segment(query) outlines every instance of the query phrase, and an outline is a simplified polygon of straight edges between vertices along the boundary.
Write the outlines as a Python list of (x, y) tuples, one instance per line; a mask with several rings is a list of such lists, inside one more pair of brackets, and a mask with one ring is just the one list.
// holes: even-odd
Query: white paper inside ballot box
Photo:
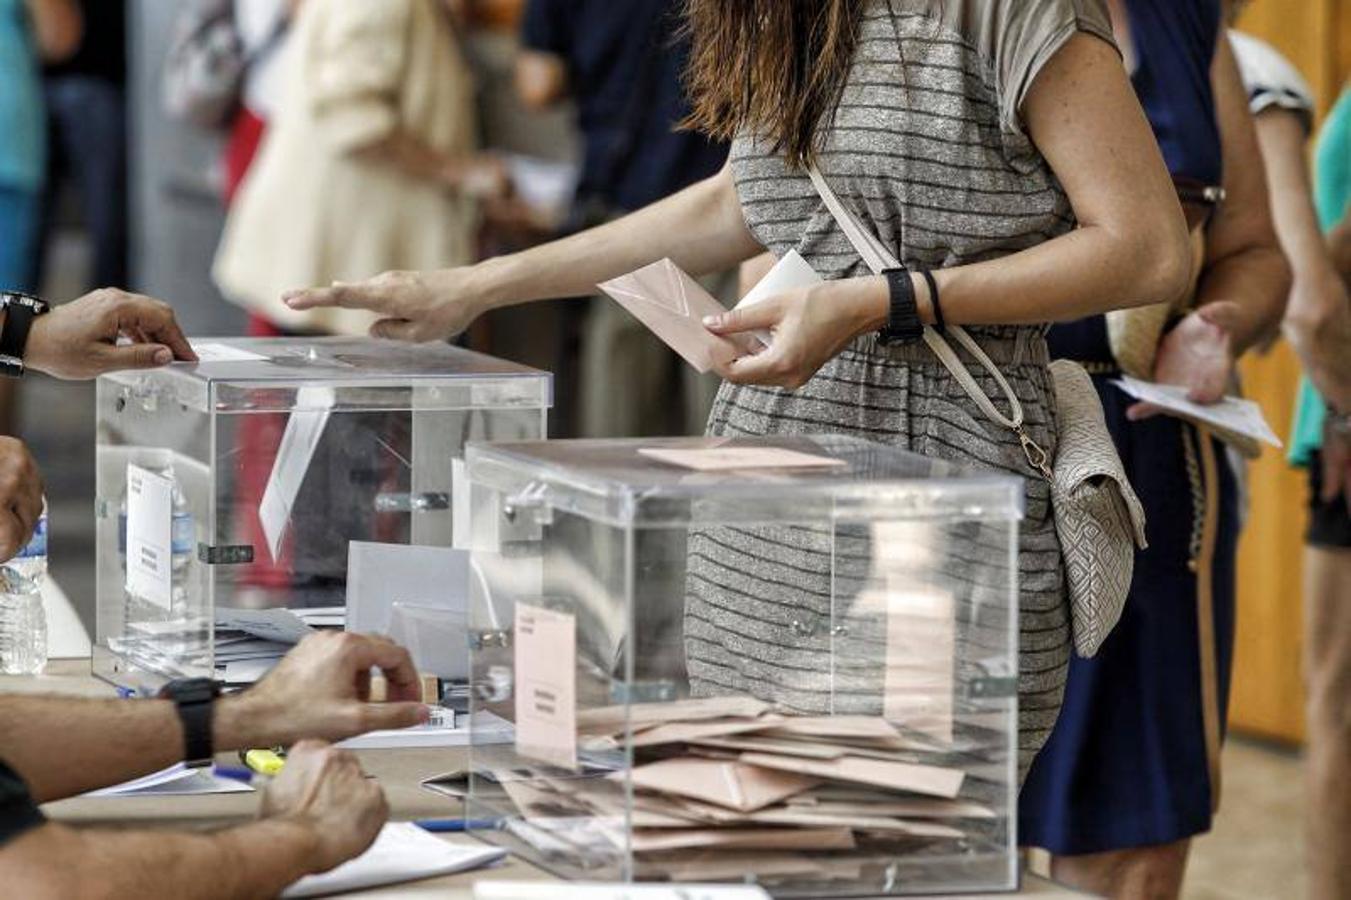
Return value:
[(883, 714), (890, 721), (930, 736), (944, 743), (952, 743), (954, 736), (955, 667), (956, 641), (955, 600), (951, 593), (933, 588), (894, 588), (870, 598), (870, 602), (885, 611), (886, 637)]

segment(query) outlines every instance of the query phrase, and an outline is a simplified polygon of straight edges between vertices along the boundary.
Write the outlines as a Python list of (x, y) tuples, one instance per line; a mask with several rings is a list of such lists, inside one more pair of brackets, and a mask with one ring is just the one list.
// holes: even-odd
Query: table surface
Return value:
[[(45, 812), (54, 819), (84, 825), (133, 825), (175, 828), (209, 828), (239, 824), (255, 817), (258, 793), (168, 797), (75, 798), (45, 805)], [(465, 751), (447, 748), (357, 751), (365, 770), (382, 782), (395, 820), (459, 816), (460, 804), (420, 788), (420, 781), (464, 766)], [(513, 857), (496, 868), (342, 896), (391, 900), (437, 897), (441, 900), (457, 900), (471, 897), (473, 884), (480, 880), (551, 880), (550, 874)], [(95, 697), (115, 696), (111, 687), (90, 675), (89, 660), (61, 660), (50, 663), (45, 675), (33, 677), (0, 677), (0, 693), (38, 693)], [(1084, 896), (1029, 874), (1018, 894), (995, 894), (988, 897), (1068, 898)], [(444, 838), (454, 843), (472, 842), (472, 838), (460, 835)]]

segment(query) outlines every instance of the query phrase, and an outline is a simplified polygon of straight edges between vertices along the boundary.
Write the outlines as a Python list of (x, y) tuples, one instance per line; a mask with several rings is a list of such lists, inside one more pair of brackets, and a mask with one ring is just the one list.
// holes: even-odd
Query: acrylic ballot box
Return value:
[(501, 824), (477, 833), (564, 877), (577, 880), (708, 882), (755, 880), (776, 896), (868, 896), (1015, 889), (1017, 618), (1016, 553), (1024, 490), (1019, 479), (970, 470), (850, 437), (471, 444), (466, 456), (472, 507), (472, 584), (469, 612), (472, 719), (467, 816)]
[[(547, 374), (447, 345), (413, 345), (367, 339), (214, 340), (195, 344), (202, 362), (102, 377), (97, 384), (97, 634), (93, 665), (98, 676), (132, 689), (152, 689), (169, 678), (214, 677), (237, 685), (256, 680), (307, 624), (343, 625), (351, 571), (370, 594), (382, 589), (380, 573), (404, 571), (399, 553), (432, 553), (467, 541), (467, 516), (457, 515), (452, 497), (467, 440), (539, 440), (545, 433), (552, 381)], [(218, 625), (242, 623), (253, 631), (217, 642)]]

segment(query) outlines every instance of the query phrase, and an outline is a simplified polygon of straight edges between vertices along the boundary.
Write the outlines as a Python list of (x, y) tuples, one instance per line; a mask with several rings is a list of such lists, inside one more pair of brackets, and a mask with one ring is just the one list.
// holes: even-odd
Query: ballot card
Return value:
[[(766, 275), (736, 306), (736, 310), (742, 310), (773, 297), (824, 282), (823, 280), (796, 250), (789, 250)], [(751, 332), (763, 346), (768, 347), (772, 341), (772, 335), (768, 330)]]
[(200, 363), (253, 362), (267, 361), (269, 357), (222, 343), (208, 342), (193, 342), (192, 348)]
[(516, 678), (516, 750), (521, 755), (570, 770), (577, 769), (576, 652), (576, 623), (574, 615), (527, 604), (517, 604), (515, 615), (514, 659)]
[(721, 446), (712, 448), (692, 449), (639, 449), (639, 455), (675, 466), (702, 472), (711, 472), (758, 469), (820, 469), (846, 467), (847, 461), (780, 448)]
[(309, 386), (300, 388), (296, 395), (296, 408), (289, 416), (259, 508), (259, 517), (272, 560), (278, 560), (289, 521), (302, 484), (336, 402), (336, 393), (331, 387)]
[(173, 483), (171, 479), (130, 463), (127, 468), (126, 573), (125, 587), (129, 593), (168, 611), (172, 604), (172, 527)]

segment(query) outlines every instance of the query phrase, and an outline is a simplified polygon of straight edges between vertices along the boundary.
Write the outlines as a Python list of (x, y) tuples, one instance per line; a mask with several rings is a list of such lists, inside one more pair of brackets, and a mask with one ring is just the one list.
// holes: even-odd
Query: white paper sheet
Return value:
[(477, 844), (453, 843), (430, 834), (412, 823), (392, 823), (385, 825), (372, 847), (359, 857), (323, 874), (304, 877), (282, 893), (283, 898), (304, 898), (321, 896), (447, 875), (476, 869), (498, 862), (506, 855), (506, 851)]
[(568, 769), (577, 769), (576, 670), (576, 621), (573, 615), (526, 604), (516, 606), (514, 657), (517, 684), (515, 704), (517, 752), (524, 756)]
[(712, 472), (748, 469), (780, 469), (789, 468), (810, 469), (843, 467), (848, 465), (842, 460), (771, 447), (719, 447), (715, 448), (689, 450), (669, 449), (638, 449), (640, 455), (671, 465), (702, 472)]
[(1267, 421), (1260, 406), (1255, 402), (1236, 397), (1227, 397), (1219, 403), (1211, 405), (1201, 405), (1187, 399), (1187, 388), (1156, 384), (1126, 376), (1113, 382), (1131, 396), (1141, 401), (1151, 403), (1171, 413), (1279, 448), (1284, 446)]
[[(775, 265), (757, 285), (737, 304), (736, 309), (740, 310), (778, 295), (823, 282), (823, 280), (796, 250), (790, 250)], [(768, 331), (757, 331), (752, 333), (766, 348), (772, 343), (772, 334)]]
[(315, 631), (293, 611), (283, 608), (257, 609), (244, 609), (218, 606), (215, 611), (215, 624), (217, 628), (241, 631), (266, 640), (296, 645)]
[(347, 630), (367, 634), (389, 634), (392, 608), (394, 603), (466, 612), (469, 583), (469, 552), (450, 548), (352, 541), (349, 545), (346, 599), (348, 613)]
[(511, 743), (515, 729), (511, 723), (486, 711), (478, 711), (473, 717), (459, 716), (459, 727), (448, 727), (430, 724), (404, 729), (374, 731), (340, 742), (335, 746), (350, 750), (395, 749), (468, 746), (472, 734), (475, 745)]
[(594, 883), (514, 882), (485, 882), (475, 884), (474, 893), (475, 900), (769, 900), (770, 896), (760, 887), (741, 885), (712, 885), (682, 884), (678, 885)]
[(296, 397), (297, 409), (290, 414), (259, 508), (259, 516), (272, 560), (277, 560), (295, 502), (336, 400), (335, 391), (330, 387), (310, 386), (299, 388)]
[(210, 342), (192, 343), (192, 347), (201, 363), (239, 362), (248, 362), (267, 361), (268, 357), (225, 344)]
[(172, 508), (173, 482), (168, 478), (130, 463), (127, 468), (126, 576), (125, 585), (128, 592), (168, 611), (172, 604)]
[(183, 762), (161, 771), (117, 785), (86, 793), (85, 797), (191, 795), (250, 792), (254, 789), (239, 780), (216, 777), (209, 768), (189, 769)]

